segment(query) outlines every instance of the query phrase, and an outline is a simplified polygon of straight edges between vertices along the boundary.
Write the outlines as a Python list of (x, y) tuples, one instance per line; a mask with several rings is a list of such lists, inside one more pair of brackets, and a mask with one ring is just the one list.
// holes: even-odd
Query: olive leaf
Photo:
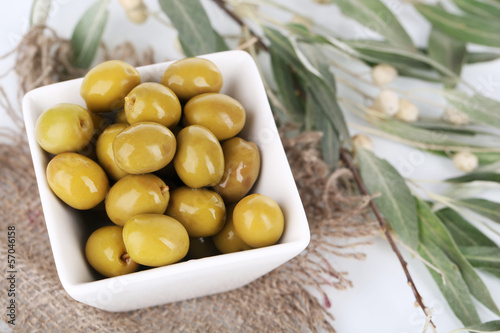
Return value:
[(381, 35), (391, 44), (403, 49), (410, 50), (415, 50), (412, 40), (406, 31), (396, 17), (384, 3), (379, 0), (330, 0), (336, 4), (345, 15), (354, 19), (369, 29)]
[(419, 232), (416, 205), (413, 197), (405, 181), (393, 166), (385, 160), (376, 157), (372, 152), (360, 147), (356, 147), (357, 155), (361, 177), (371, 195), (380, 194), (374, 201), (382, 214), (392, 228), (405, 244), (414, 249), (418, 248)]
[(213, 28), (207, 15), (200, 1), (198, 0), (158, 0), (162, 9), (169, 18), (178, 32), (181, 45), (186, 56), (193, 56), (215, 52), (229, 50), (223, 39)]
[(500, 5), (495, 4), (482, 1), (474, 0), (453, 0), (454, 3), (464, 12), (472, 15), (481, 16), (486, 18), (497, 19), (500, 17)]
[(499, 173), (491, 172), (472, 172), (462, 176), (451, 178), (445, 180), (446, 182), (455, 183), (466, 183), (475, 181), (479, 181), (496, 182), (500, 183), (500, 175)]
[(460, 41), (496, 47), (500, 46), (500, 35), (498, 32), (500, 29), (500, 23), (497, 18), (490, 18), (467, 15), (459, 15), (448, 12), (438, 6), (418, 3), (414, 5), (417, 10), (436, 28), (453, 37)]
[(458, 329), (451, 332), (449, 333), (455, 333), (463, 331), (466, 331), (478, 333), (496, 333), (500, 332), (500, 320), (496, 320), (494, 321), (486, 322), (481, 324), (473, 325)]
[(500, 315), (500, 311), (492, 298), (488, 289), (473, 267), (460, 251), (455, 241), (438, 216), (434, 214), (426, 203), (416, 198), (419, 219), (420, 231), (420, 240), (428, 239), (434, 243), (458, 266), (464, 280), (471, 294), (480, 302), (493, 312)]
[(493, 246), (466, 246), (464, 247), (460, 247), (460, 250), (471, 264), (475, 267), (479, 268), (483, 268), (492, 269), (500, 271), (500, 248)]
[[(302, 59), (299, 58), (296, 52), (297, 48), (292, 43), (289, 38), (273, 28), (267, 27), (263, 27), (266, 36), (271, 43), (271, 46), (280, 56), (300, 77), (305, 89), (309, 94), (306, 98), (312, 98), (316, 103), (316, 107), (321, 113), (320, 119), (328, 124), (335, 135), (333, 137), (349, 149), (350, 146), (350, 135), (341, 109), (337, 102), (335, 88), (323, 74), (309, 71)], [(325, 159), (333, 161), (338, 157), (338, 151), (323, 151)], [(308, 63), (309, 67), (314, 65)], [(333, 154), (337, 156), (331, 156)]]
[[(466, 53), (466, 44), (446, 34), (435, 28), (432, 28), (429, 36), (428, 45), (428, 54), (430, 58), (434, 60), (453, 71), (458, 76), (460, 76), (463, 65), (465, 63)], [(451, 85), (453, 88), (455, 85)]]
[(494, 202), (486, 199), (478, 198), (470, 198), (466, 199), (463, 199), (456, 202), (465, 208), (466, 208), (491, 220), (495, 222), (500, 223), (500, 203)]
[(464, 128), (463, 126), (455, 125), (440, 121), (435, 119), (429, 121), (419, 120), (412, 123), (411, 125), (417, 127), (438, 132), (442, 132), (446, 134), (449, 133), (473, 137), (479, 134), (490, 134), (470, 128)]
[(471, 96), (462, 91), (454, 90), (446, 90), (443, 94), (449, 103), (462, 112), (468, 115), (473, 120), (483, 124), (500, 128), (500, 113), (496, 111), (500, 109), (500, 102), (477, 93)]
[(41, 25), (45, 25), (49, 15), (52, 3), (52, 0), (35, 0), (32, 5), (30, 15), (30, 26)]
[(489, 52), (468, 52), (466, 56), (466, 63), (469, 64), (473, 64), (477, 63), (488, 62), (496, 60), (500, 58), (500, 54), (499, 53)]
[(439, 273), (433, 269), (428, 267), (428, 269), (443, 295), (446, 300), (455, 314), (461, 321), (465, 325), (474, 325), (480, 323), (480, 319), (478, 315), (468, 288), (457, 267), (436, 244), (427, 238), (423, 238), (420, 242), (418, 250), (421, 256), (428, 262), (438, 269)]
[(454, 210), (450, 208), (444, 208), (435, 212), (437, 216), (444, 224), (459, 247), (468, 246), (496, 246), (496, 243), (483, 234), (482, 232), (470, 223), (458, 213)]
[(82, 68), (88, 68), (91, 64), (95, 56), (101, 40), (104, 29), (106, 25), (109, 13), (108, 8), (109, 0), (101, 0), (94, 3), (83, 15), (78, 22), (72, 34), (71, 42), (73, 49), (73, 54), (72, 63), (75, 67)]
[(288, 113), (286, 116), (298, 123), (302, 123), (304, 118), (304, 103), (296, 91), (294, 84), (297, 80), (296, 74), (292, 72), (292, 70), (285, 60), (280, 57), (279, 52), (276, 52), (272, 46), (271, 46), (269, 51), (271, 60), (271, 64), (274, 80), (282, 103)]

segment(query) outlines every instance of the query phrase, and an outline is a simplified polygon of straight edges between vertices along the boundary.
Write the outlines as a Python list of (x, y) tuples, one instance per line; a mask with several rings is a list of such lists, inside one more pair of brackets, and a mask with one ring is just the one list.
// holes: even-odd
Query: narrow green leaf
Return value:
[(476, 94), (470, 97), (466, 92), (455, 90), (447, 90), (444, 95), (448, 102), (460, 111), (468, 115), (473, 120), (483, 124), (500, 128), (500, 112), (496, 112), (500, 109), (500, 102), (479, 94)]
[(500, 46), (500, 35), (498, 32), (500, 29), (500, 22), (496, 19), (487, 19), (489, 18), (453, 14), (446, 11), (438, 6), (422, 4), (414, 4), (415, 8), (436, 28), (461, 41), (496, 47)]
[(296, 74), (292, 72), (291, 67), (287, 64), (286, 60), (281, 58), (278, 52), (271, 46), (270, 51), (271, 63), (274, 79), (283, 105), (288, 112), (288, 116), (297, 123), (301, 123), (304, 118), (304, 107), (303, 102), (296, 92), (296, 88), (293, 83), (297, 81)]
[(492, 275), (498, 277), (496, 278), (500, 278), (500, 269), (490, 268), (479, 268), (479, 269)]
[(440, 121), (436, 119), (431, 121), (417, 121), (411, 124), (413, 126), (434, 131), (439, 132), (456, 134), (466, 136), (470, 136), (472, 137), (478, 134), (486, 134), (486, 133), (472, 129), (466, 128), (462, 126), (454, 125), (444, 122), (440, 122)]
[(329, 122), (339, 138), (341, 143), (348, 148), (350, 147), (350, 135), (341, 109), (337, 102), (335, 87), (330, 84), (323, 75), (319, 76), (315, 73), (308, 70), (296, 53), (295, 47), (292, 44), (289, 39), (278, 31), (269, 27), (263, 27), (264, 31), (272, 46), (276, 52), (279, 52), (281, 58), (285, 60), (297, 73), (301, 78), (303, 83), (307, 90), (311, 92), (312, 98), (316, 101), (317, 105), (322, 112), (324, 120)]
[(468, 246), (466, 247), (460, 247), (460, 250), (471, 264), (475, 267), (482, 268), (486, 268), (500, 270), (500, 248), (496, 247), (482, 246)]
[(32, 5), (30, 15), (30, 26), (41, 25), (45, 25), (49, 15), (51, 8), (52, 0), (35, 0)]
[(469, 173), (459, 177), (451, 178), (445, 180), (446, 182), (457, 183), (466, 183), (474, 181), (479, 181), (496, 182), (500, 183), (500, 175), (499, 173), (491, 172), (472, 172), (470, 173)]
[(449, 333), (455, 333), (463, 331), (466, 331), (478, 333), (496, 333), (500, 332), (500, 320), (496, 320), (494, 321), (487, 322), (481, 324), (468, 326), (460, 329), (455, 330)]
[(72, 63), (75, 67), (82, 68), (87, 68), (91, 65), (101, 41), (102, 35), (107, 22), (109, 12), (107, 8), (109, 0), (100, 0), (96, 2), (86, 11), (78, 22), (73, 32), (71, 40), (73, 51)]
[(494, 202), (486, 199), (478, 198), (470, 198), (468, 199), (463, 199), (458, 202), (460, 205), (481, 215), (495, 222), (500, 223), (500, 203)]
[(459, 247), (468, 246), (496, 246), (496, 244), (478, 229), (470, 223), (454, 210), (450, 208), (443, 208), (435, 213), (444, 224)]
[(428, 53), (429, 57), (451, 70), (458, 76), (460, 76), (463, 65), (465, 61), (466, 51), (466, 44), (446, 34), (435, 28), (432, 28), (429, 38), (428, 45)]
[[(424, 238), (420, 243), (418, 251), (423, 258), (439, 270), (440, 274), (431, 268), (428, 269), (449, 305), (455, 314), (461, 321), (465, 325), (474, 325), (480, 323), (480, 319), (475, 308), (473, 301), (466, 284), (461, 275), (457, 266), (451, 262), (444, 252), (435, 244), (428, 239)], [(445, 281), (443, 284), (443, 277)]]
[(443, 252), (458, 266), (462, 275), (463, 279), (466, 283), (471, 294), (480, 302), (493, 312), (500, 315), (500, 311), (492, 298), (488, 289), (477, 273), (469, 262), (460, 251), (457, 245), (448, 231), (440, 219), (434, 214), (426, 203), (418, 199), (416, 199), (420, 225), (420, 239), (423, 240), (427, 239), (433, 242), (440, 247)]
[(356, 146), (357, 155), (361, 176), (368, 190), (373, 195), (378, 193), (382, 194), (374, 200), (382, 214), (392, 228), (405, 244), (414, 249), (418, 247), (419, 234), (417, 214), (415, 201), (405, 181), (393, 166), (386, 161), (378, 158), (372, 152)]
[(472, 0), (453, 0), (454, 3), (463, 11), (468, 14), (477, 16), (481, 16), (486, 18), (497, 19), (500, 17), (500, 6), (495, 4), (482, 1)]
[(181, 45), (186, 56), (193, 56), (227, 50), (228, 48), (221, 36), (213, 29), (209, 19), (200, 1), (198, 0), (159, 0), (161, 8), (170, 19), (172, 23), (178, 31)]
[(395, 16), (384, 3), (379, 0), (330, 0), (334, 3), (337, 4), (341, 11), (347, 16), (357, 21), (364, 26), (386, 38), (389, 43), (398, 47), (409, 50), (414, 50), (415, 48), (411, 39), (406, 31)]
[(471, 64), (486, 62), (488, 62), (496, 60), (500, 58), (500, 54), (499, 53), (487, 52), (468, 52), (466, 58), (466, 63)]

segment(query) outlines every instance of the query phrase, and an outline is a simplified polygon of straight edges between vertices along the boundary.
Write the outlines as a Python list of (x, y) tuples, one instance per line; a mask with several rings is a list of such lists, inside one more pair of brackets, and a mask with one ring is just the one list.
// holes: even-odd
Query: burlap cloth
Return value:
[[(73, 300), (63, 289), (57, 275), (47, 234), (31, 159), (26, 141), (19, 107), (9, 101), (0, 88), (0, 105), (13, 119), (19, 130), (0, 129), (4, 141), (0, 145), (0, 223), (3, 234), (0, 249), (0, 260), (3, 273), (7, 271), (7, 226), (16, 225), (16, 265), (17, 269), (16, 294), (17, 314), (15, 326), (0, 325), (8, 331), (12, 328), (14, 332), (313, 332), (334, 331), (334, 319), (328, 310), (333, 302), (326, 297), (325, 288), (345, 289), (353, 286), (346, 273), (335, 270), (335, 255), (363, 259), (365, 255), (356, 251), (355, 246), (368, 242), (379, 230), (366, 208), (369, 198), (358, 196), (352, 187), (351, 174), (347, 169), (339, 168), (332, 175), (323, 162), (317, 148), (320, 133), (305, 133), (291, 138), (287, 137), (288, 129), (282, 127), (283, 141), (305, 207), (311, 230), (311, 244), (302, 254), (251, 284), (233, 291), (196, 299), (123, 313), (112, 313), (96, 309)], [(41, 27), (31, 30), (10, 56), (16, 56), (16, 70), (20, 85), (20, 96), (32, 88), (83, 74), (69, 66), (68, 57), (70, 50), (68, 41), (60, 39), (49, 29)], [(139, 57), (131, 45), (126, 44), (117, 49), (104, 52), (104, 58), (121, 58), (135, 65), (152, 63), (153, 59), (151, 51)], [(6, 312), (8, 281), (3, 277), (0, 282), (2, 313), (2, 320), (6, 321)]]

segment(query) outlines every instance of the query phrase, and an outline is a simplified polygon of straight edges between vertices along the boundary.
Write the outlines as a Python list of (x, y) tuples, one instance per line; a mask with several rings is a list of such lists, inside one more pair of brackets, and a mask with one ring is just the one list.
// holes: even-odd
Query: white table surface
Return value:
[[(349, 272), (348, 278), (353, 281), (354, 287), (343, 291), (327, 289), (332, 305), (330, 311), (335, 316), (334, 326), (339, 333), (362, 332), (384, 332), (405, 333), (422, 332), (424, 317), (420, 308), (414, 307), (414, 297), (396, 257), (384, 239), (378, 237), (373, 245), (357, 249), (368, 254), (365, 262), (331, 256), (331, 263), (337, 270)], [(112, 47), (130, 39), (136, 48), (143, 49), (150, 45), (154, 48), (157, 62), (182, 56), (175, 49), (173, 41), (176, 33), (151, 18), (143, 25), (138, 26), (129, 22), (117, 0), (112, 0), (110, 18), (104, 34), (104, 41)], [(417, 179), (441, 179), (460, 174), (453, 167), (451, 161), (428, 155), (423, 155), (413, 149), (373, 137), (376, 154), (390, 161), (398, 170), (406, 172), (405, 176)], [(408, 260), (410, 271), (426, 305), (434, 309), (434, 320), (440, 332), (447, 332), (463, 326), (454, 316), (424, 265), (403, 250), (404, 257)], [(28, 28), (31, 0), (10, 2), (0, 13), (0, 56), (15, 46)], [(342, 18), (336, 8), (326, 9), (307, 0), (280, 1), (287, 4), (310, 16), (346, 37), (373, 37), (371, 33), (352, 21)], [(70, 37), (74, 26), (81, 15), (90, 3), (76, 0), (55, 0), (48, 24), (62, 37)], [(489, 63), (465, 67), (463, 76), (469, 83), (485, 92), (491, 97), (500, 99), (500, 60)], [(418, 45), (424, 45), (429, 31), (428, 24), (400, 0), (384, 1), (389, 4)], [(213, 6), (208, 5), (211, 18), (223, 30), (234, 30), (236, 26)], [(500, 306), (500, 280), (481, 273), (495, 300)], [(14, 74), (9, 74), (0, 81), (10, 97), (15, 97), (17, 84)], [(11, 57), (0, 61), (0, 74), (12, 66), (14, 59)], [(497, 319), (479, 304), (480, 317), (484, 321)], [(12, 126), (4, 111), (0, 109), (0, 125)], [(402, 85), (408, 88), (425, 86), (425, 83), (404, 81)], [(490, 189), (485, 195), (498, 200), (499, 189)], [(157, 2), (153, 0), (145, 0), (151, 10), (160, 10)], [(500, 245), (500, 237), (491, 233), (492, 238)], [(491, 225), (500, 232), (498, 225)], [(411, 169), (407, 169), (409, 160)]]

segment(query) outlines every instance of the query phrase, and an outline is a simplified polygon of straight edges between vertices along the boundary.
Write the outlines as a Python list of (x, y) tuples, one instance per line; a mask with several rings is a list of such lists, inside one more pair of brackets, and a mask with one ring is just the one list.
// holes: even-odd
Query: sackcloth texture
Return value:
[[(341, 166), (333, 173), (329, 171), (317, 149), (321, 134), (313, 132), (289, 135), (296, 130), (292, 125), (281, 127), (282, 140), (310, 223), (311, 243), (303, 253), (270, 273), (239, 289), (215, 295), (128, 312), (112, 313), (100, 310), (75, 301), (64, 291), (58, 278), (46, 229), (31, 159), (25, 136), (19, 101), (10, 101), (2, 89), (0, 80), (0, 107), (6, 111), (19, 129), (0, 128), (0, 177), (1, 229), (6, 239), (7, 226), (16, 226), (16, 265), (17, 269), (16, 292), (17, 316), (13, 332), (334, 332), (335, 321), (329, 310), (333, 303), (326, 295), (327, 288), (347, 289), (353, 287), (347, 272), (335, 270), (335, 260), (338, 256), (361, 260), (365, 257), (355, 246), (369, 243), (381, 231), (368, 210), (369, 198), (358, 195), (349, 170)], [(70, 67), (71, 47), (69, 41), (60, 38), (48, 27), (39, 26), (31, 29), (16, 48), (4, 57), (15, 57), (15, 70), (19, 84), (19, 99), (26, 92), (36, 87), (84, 75), (83, 71)], [(154, 63), (152, 50), (140, 54), (127, 42), (111, 51), (102, 46), (102, 59), (122, 59), (136, 66)], [(0, 253), (2, 272), (7, 271), (7, 243), (2, 239)], [(8, 290), (8, 280), (1, 278), (0, 290)], [(1, 292), (1, 299), (6, 298), (6, 292)]]

